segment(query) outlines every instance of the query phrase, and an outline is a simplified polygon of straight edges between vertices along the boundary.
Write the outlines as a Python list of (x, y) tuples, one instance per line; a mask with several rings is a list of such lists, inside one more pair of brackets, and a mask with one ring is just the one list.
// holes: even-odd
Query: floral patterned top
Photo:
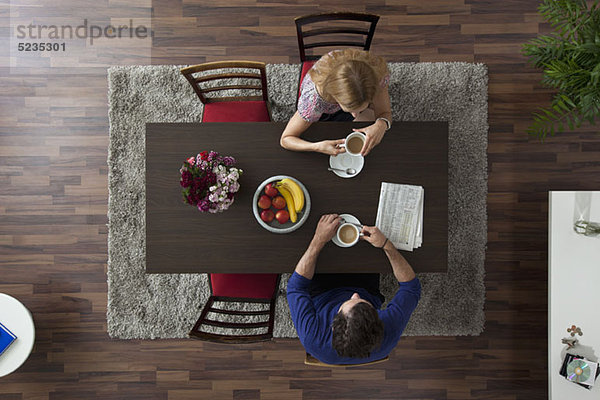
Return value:
[[(332, 114), (342, 109), (338, 103), (330, 103), (324, 100), (319, 94), (314, 83), (308, 71), (304, 78), (301, 85), (301, 91), (298, 103), (298, 113), (307, 122), (317, 122), (323, 114)], [(381, 87), (384, 88), (388, 86), (390, 77), (389, 73), (384, 76), (381, 82)], [(318, 68), (318, 63), (324, 58), (321, 58), (311, 69)], [(342, 50), (333, 50), (337, 52)], [(328, 55), (332, 53), (331, 51)]]

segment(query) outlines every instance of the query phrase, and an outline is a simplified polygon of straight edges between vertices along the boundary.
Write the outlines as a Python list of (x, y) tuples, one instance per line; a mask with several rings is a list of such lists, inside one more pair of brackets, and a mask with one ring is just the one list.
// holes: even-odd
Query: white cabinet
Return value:
[[(591, 391), (567, 381), (559, 372), (565, 352), (566, 345), (561, 344), (561, 339), (571, 335), (565, 330), (572, 325), (582, 328), (583, 336), (575, 335), (583, 347), (579, 349), (574, 348), (571, 352), (596, 361), (600, 355), (600, 237), (588, 237), (576, 233), (573, 228), (573, 221), (576, 192), (551, 191), (549, 202), (549, 257), (548, 294), (549, 298), (548, 333), (548, 366), (550, 398), (554, 400), (576, 399), (580, 400), (591, 399), (600, 399), (600, 376)], [(600, 192), (593, 192), (591, 221), (600, 222)]]

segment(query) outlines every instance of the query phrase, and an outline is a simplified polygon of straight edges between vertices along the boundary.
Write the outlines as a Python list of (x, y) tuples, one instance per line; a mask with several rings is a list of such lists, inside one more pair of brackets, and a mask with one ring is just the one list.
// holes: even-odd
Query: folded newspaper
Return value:
[(423, 217), (424, 189), (420, 186), (382, 182), (376, 220), (376, 225), (394, 245), (397, 249), (410, 251), (421, 246), (423, 233)]

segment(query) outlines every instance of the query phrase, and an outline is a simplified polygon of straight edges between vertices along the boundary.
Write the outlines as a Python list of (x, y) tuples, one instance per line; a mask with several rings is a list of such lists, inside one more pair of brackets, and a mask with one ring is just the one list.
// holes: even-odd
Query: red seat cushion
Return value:
[(214, 273), (210, 275), (213, 296), (254, 298), (263, 298), (270, 299), (273, 295), (277, 280), (278, 274), (220, 274)]
[(266, 103), (263, 101), (225, 101), (223, 102), (218, 102), (205, 104), (204, 107), (202, 122), (269, 122), (270, 119)]
[(311, 61), (306, 61), (302, 63), (302, 67), (301, 72), (300, 79), (298, 87), (298, 98), (300, 95), (300, 88), (304, 78), (306, 74), (312, 67), (316, 62), (316, 60), (309, 60)]

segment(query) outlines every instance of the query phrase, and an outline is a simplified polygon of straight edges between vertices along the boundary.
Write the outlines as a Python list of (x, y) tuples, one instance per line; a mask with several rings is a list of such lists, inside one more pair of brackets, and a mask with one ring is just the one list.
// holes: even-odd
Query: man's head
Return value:
[(340, 357), (364, 358), (369, 356), (370, 352), (380, 344), (383, 338), (384, 332), (384, 326), (378, 315), (377, 310), (367, 301), (363, 299), (355, 292), (351, 298), (342, 304), (337, 314), (334, 318), (332, 326), (332, 345)]

